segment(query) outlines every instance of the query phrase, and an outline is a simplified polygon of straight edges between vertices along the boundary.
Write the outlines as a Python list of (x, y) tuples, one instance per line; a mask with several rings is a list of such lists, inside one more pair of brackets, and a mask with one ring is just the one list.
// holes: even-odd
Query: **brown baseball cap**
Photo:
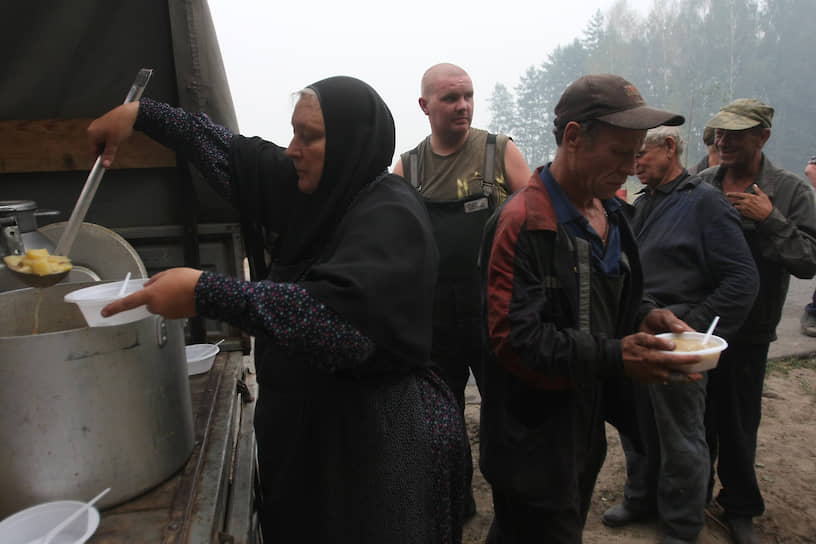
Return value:
[(619, 76), (610, 74), (595, 74), (583, 76), (569, 85), (562, 95), (555, 109), (556, 117), (554, 121), (556, 129), (561, 128), (571, 121), (580, 122), (595, 119), (617, 127), (629, 129), (650, 129), (661, 125), (676, 126), (681, 125), (686, 121), (681, 115), (648, 106), (638, 90), (633, 84)]
[(771, 124), (774, 112), (773, 108), (758, 100), (747, 98), (741, 98), (733, 101), (720, 109), (720, 111), (705, 124), (716, 129), (731, 130), (743, 130), (760, 125), (764, 128), (771, 128)]

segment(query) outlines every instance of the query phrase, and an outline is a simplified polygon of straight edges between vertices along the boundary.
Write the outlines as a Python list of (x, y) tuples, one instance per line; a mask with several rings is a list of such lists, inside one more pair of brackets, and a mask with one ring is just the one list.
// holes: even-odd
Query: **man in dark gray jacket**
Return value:
[(761, 150), (771, 135), (772, 108), (756, 99), (738, 99), (723, 107), (706, 125), (715, 128), (715, 141), (720, 153), (720, 167), (705, 170), (699, 176), (724, 192), (741, 216), (743, 233), (754, 257), (760, 275), (760, 290), (747, 320), (730, 342), (716, 369), (710, 372), (706, 421), (708, 442), (713, 463), (719, 450), (717, 471), (722, 487), (717, 498), (736, 543), (757, 543), (752, 519), (765, 511), (754, 468), (758, 428), (761, 415), (761, 400), (769, 343), (776, 339), (776, 331), (789, 285), (790, 273), (800, 278), (811, 278), (816, 272), (816, 212), (811, 189), (805, 181), (792, 173), (775, 167)]

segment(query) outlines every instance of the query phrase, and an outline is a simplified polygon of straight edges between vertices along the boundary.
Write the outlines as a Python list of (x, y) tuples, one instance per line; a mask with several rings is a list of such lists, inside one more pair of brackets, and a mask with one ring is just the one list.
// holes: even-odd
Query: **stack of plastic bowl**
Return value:
[(213, 365), (215, 359), (220, 350), (219, 346), (214, 344), (193, 344), (185, 347), (188, 369), (188, 375), (196, 375), (208, 372)]

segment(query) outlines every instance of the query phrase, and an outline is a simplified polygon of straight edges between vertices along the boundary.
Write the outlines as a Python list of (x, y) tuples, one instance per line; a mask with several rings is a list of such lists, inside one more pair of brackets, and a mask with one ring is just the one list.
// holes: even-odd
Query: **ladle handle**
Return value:
[[(68, 256), (92, 200), (98, 188), (106, 169), (102, 166), (101, 154), (96, 160), (85, 183), (55, 250), (56, 255)], [(123, 103), (127, 103), (139, 100), (152, 74), (152, 69), (140, 69)]]

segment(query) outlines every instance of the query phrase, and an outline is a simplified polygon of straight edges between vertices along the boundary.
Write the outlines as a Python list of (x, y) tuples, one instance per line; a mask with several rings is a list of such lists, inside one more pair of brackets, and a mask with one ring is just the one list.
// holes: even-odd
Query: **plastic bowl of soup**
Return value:
[(685, 368), (684, 370), (689, 373), (703, 372), (715, 368), (717, 365), (721, 352), (728, 347), (727, 341), (720, 337), (713, 335), (710, 336), (705, 345), (701, 344), (706, 334), (699, 332), (685, 332), (681, 334), (671, 333), (664, 333), (656, 335), (660, 338), (669, 339), (673, 341), (676, 347), (673, 351), (665, 351), (662, 353), (667, 353), (687, 355), (697, 355), (701, 356), (701, 361)]
[(76, 304), (90, 327), (111, 326), (129, 323), (146, 318), (152, 315), (144, 305), (107, 317), (101, 316), (101, 311), (107, 304), (124, 297), (130, 295), (143, 288), (148, 278), (130, 279), (125, 288), (125, 292), (120, 294), (123, 282), (121, 281), (100, 284), (70, 292), (64, 296), (65, 302)]

